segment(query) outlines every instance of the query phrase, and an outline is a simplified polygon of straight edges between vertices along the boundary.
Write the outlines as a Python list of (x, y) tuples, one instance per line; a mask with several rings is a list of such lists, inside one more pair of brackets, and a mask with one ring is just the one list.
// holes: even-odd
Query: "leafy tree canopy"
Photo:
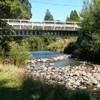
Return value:
[(31, 6), (28, 0), (0, 0), (0, 19), (5, 18), (19, 18), (30, 19), (31, 17)]
[[(75, 45), (76, 45), (76, 49), (74, 50), (73, 55), (81, 59), (83, 59), (95, 62), (100, 62), (100, 42), (95, 42), (100, 40), (99, 37), (98, 39), (100, 32), (100, 0), (91, 0), (91, 2), (87, 1), (84, 2), (83, 8), (81, 14), (81, 29), (79, 37)], [(95, 35), (97, 36), (95, 37), (94, 35)], [(93, 33), (97, 33), (95, 34)]]
[(100, 26), (100, 0), (92, 0), (91, 2), (87, 1), (84, 2), (83, 9), (81, 13), (81, 15), (82, 21), (81, 19), (82, 25), (81, 23), (82, 30), (86, 30), (92, 32), (93, 34), (94, 31), (98, 31), (100, 28), (99, 24)]
[[(21, 18), (26, 19), (30, 19), (31, 17), (31, 6), (29, 2), (29, 0), (0, 0), (0, 19), (16, 19), (18, 18), (23, 19)], [(8, 52), (9, 54), (10, 48), (8, 44), (9, 44), (9, 43), (12, 39), (13, 38), (8, 35), (12, 33), (12, 27), (11, 27), (5, 22), (1, 20), (0, 21), (0, 28), (8, 28), (8, 30), (4, 29), (0, 30), (0, 48), (1, 52), (0, 55), (1, 55), (5, 57), (9, 55)], [(9, 36), (4, 36), (4, 34), (6, 34)]]

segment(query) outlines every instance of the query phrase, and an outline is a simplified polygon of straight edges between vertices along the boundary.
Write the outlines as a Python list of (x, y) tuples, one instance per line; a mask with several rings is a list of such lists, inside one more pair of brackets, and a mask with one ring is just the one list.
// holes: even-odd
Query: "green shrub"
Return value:
[(10, 59), (13, 64), (19, 66), (20, 67), (21, 66), (25, 66), (25, 61), (28, 59), (30, 59), (29, 55), (26, 51), (26, 53), (18, 53), (10, 55)]
[(45, 45), (43, 37), (37, 36), (32, 36), (34, 37), (29, 37), (24, 40), (28, 42), (29, 50), (31, 51), (40, 50), (44, 50), (46, 47), (46, 45)]
[(73, 57), (76, 57), (80, 59), (94, 62), (99, 63), (100, 61), (100, 43), (93, 43), (95, 44), (90, 47), (88, 46), (83, 48), (83, 47), (78, 48), (73, 51), (72, 53)]
[(64, 49), (64, 53), (70, 54), (74, 52), (73, 51), (77, 48), (75, 43), (71, 42), (73, 43), (69, 43), (69, 45)]
[(9, 57), (12, 63), (19, 66), (24, 66), (25, 65), (25, 61), (28, 59), (30, 59), (30, 54), (28, 52), (29, 48), (27, 43), (22, 41), (22, 42), (23, 43), (19, 44), (14, 41), (9, 44), (10, 46), (10, 50)]
[(91, 50), (93, 57), (92, 58), (94, 59), (91, 59), (95, 62), (100, 62), (100, 43), (95, 43), (93, 48)]
[(78, 58), (82, 60), (91, 61), (91, 62), (100, 63), (100, 42), (98, 42), (99, 40), (98, 36), (97, 38), (98, 35), (92, 37), (92, 34), (88, 33), (83, 34), (82, 36), (80, 35), (76, 43), (71, 43), (65, 48), (64, 53), (68, 53), (73, 55), (71, 56)]
[(44, 33), (43, 36), (42, 36), (45, 44), (48, 45), (53, 42), (56, 41), (56, 37), (51, 34), (53, 33)]

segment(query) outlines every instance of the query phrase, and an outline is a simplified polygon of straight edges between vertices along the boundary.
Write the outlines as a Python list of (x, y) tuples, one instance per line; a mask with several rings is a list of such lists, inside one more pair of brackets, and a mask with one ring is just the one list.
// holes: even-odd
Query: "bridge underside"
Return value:
[[(18, 37), (23, 37), (23, 36), (32, 36), (32, 35), (37, 35), (37, 36), (46, 35), (47, 34), (47, 35), (52, 35), (52, 36), (77, 36), (78, 35), (78, 31), (68, 31), (67, 29), (66, 31), (58, 31), (56, 30), (54, 31), (54, 30), (15, 30), (16, 31), (9, 34), (8, 32), (4, 30), (3, 34), (4, 36), (8, 36), (9, 35), (9, 36), (18, 36)], [(3, 30), (0, 30), (0, 31), (3, 31)], [(2, 34), (0, 34), (1, 36)], [(1, 32), (0, 33), (1, 33)]]

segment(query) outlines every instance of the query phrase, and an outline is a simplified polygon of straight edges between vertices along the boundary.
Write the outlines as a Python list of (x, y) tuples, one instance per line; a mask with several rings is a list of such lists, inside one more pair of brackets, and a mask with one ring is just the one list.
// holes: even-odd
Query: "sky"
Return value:
[(32, 6), (31, 12), (32, 10), (32, 16), (31, 20), (34, 21), (43, 21), (46, 11), (46, 9), (49, 9), (54, 18), (54, 20), (56, 20), (65, 21), (66, 19), (70, 14), (71, 10), (75, 10), (73, 9), (77, 10), (77, 11), (79, 14), (82, 8), (83, 4), (83, 1), (85, 0), (29, 0)]

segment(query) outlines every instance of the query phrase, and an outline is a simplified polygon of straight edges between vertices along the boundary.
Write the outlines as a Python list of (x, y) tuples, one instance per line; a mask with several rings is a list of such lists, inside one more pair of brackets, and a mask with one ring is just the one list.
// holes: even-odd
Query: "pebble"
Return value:
[[(65, 67), (56, 68), (49, 66), (50, 67), (45, 67), (45, 66), (41, 68), (36, 68), (36, 67), (31, 65), (27, 65), (25, 73), (30, 76), (31, 76), (35, 79), (45, 80), (47, 82), (45, 83), (52, 84), (61, 84), (65, 85), (66, 88), (70, 88), (73, 89), (78, 88), (85, 89), (89, 87), (92, 87), (93, 89), (98, 88), (96, 89), (100, 88), (100, 65), (95, 65), (97, 66), (93, 65), (94, 66), (95, 66), (94, 68), (88, 67), (87, 68), (85, 63), (80, 64), (82, 65), (77, 65), (76, 67), (76, 65), (73, 67), (69, 66), (69, 65)], [(56, 59), (58, 59), (57, 57)]]
[(98, 85), (97, 83), (97, 88), (99, 88), (100, 90), (100, 82)]

